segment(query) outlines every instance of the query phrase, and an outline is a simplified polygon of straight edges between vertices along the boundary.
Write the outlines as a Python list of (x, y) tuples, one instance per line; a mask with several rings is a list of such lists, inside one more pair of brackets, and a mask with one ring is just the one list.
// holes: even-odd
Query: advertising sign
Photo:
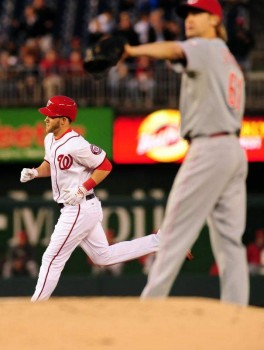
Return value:
[(180, 137), (180, 113), (176, 110), (161, 110), (153, 113), (146, 117), (137, 117), (133, 118), (129, 117), (120, 117), (115, 120), (114, 127), (113, 154), (114, 161), (118, 163), (130, 163), (143, 164), (161, 162), (170, 162), (181, 161), (186, 153), (188, 148), (188, 143)]
[(252, 118), (246, 117), (243, 121), (240, 139), (240, 143), (247, 153), (247, 157), (249, 162), (264, 162), (264, 116), (256, 118)]
[[(40, 114), (37, 109), (27, 108), (11, 108), (0, 110), (0, 161), (26, 161), (24, 160), (38, 161), (42, 160), (44, 156), (43, 142), (45, 135), (45, 125), (44, 121), (45, 117)], [(82, 135), (90, 142), (104, 149), (111, 160), (112, 156), (112, 135), (113, 113), (111, 108), (79, 108), (76, 122), (72, 124), (72, 128)]]
[[(182, 162), (188, 149), (188, 143), (180, 137), (180, 112), (177, 110), (159, 110), (145, 117), (141, 116), (134, 117), (128, 116), (121, 116), (117, 118), (114, 123), (113, 159), (116, 163), (123, 164), (151, 164), (159, 162)], [(240, 143), (245, 150), (249, 162), (264, 162), (264, 116), (256, 118), (244, 117), (240, 138)]]

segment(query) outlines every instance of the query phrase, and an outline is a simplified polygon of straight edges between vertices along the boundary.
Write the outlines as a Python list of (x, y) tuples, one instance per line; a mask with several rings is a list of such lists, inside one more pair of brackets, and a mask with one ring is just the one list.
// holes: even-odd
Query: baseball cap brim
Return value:
[(51, 110), (47, 107), (42, 107), (44, 108), (40, 108), (39, 111), (39, 112), (45, 116), (52, 117), (57, 117), (61, 115), (58, 115)]
[(176, 10), (177, 15), (178, 15), (182, 18), (186, 18), (190, 10), (200, 12), (207, 12), (206, 10), (199, 8), (195, 6), (186, 4), (181, 4), (183, 5), (179, 5)]

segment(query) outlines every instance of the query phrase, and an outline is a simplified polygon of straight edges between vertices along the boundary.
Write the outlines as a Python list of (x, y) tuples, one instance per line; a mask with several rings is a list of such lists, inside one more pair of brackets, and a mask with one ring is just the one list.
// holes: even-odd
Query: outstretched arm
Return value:
[(165, 41), (163, 42), (158, 42), (146, 44), (135, 46), (125, 45), (125, 56), (136, 57), (143, 56), (147, 56), (154, 59), (181, 60), (185, 58), (185, 56), (184, 52), (181, 47), (177, 42), (173, 41)]

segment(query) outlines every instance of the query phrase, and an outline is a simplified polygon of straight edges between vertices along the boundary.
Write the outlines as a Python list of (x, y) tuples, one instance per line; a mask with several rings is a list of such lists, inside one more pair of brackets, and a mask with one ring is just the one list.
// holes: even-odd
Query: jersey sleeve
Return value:
[(193, 39), (189, 39), (185, 41), (181, 42), (177, 42), (181, 47), (183, 50), (185, 54), (187, 62), (185, 69), (188, 71), (198, 71), (204, 68), (205, 65), (207, 65), (207, 52), (209, 55), (208, 48), (208, 40), (199, 38), (195, 38)]
[(48, 149), (49, 149), (52, 142), (52, 134), (50, 133), (48, 134), (47, 134), (44, 140), (44, 144), (45, 150), (44, 160), (48, 162), (49, 164), (51, 160), (50, 159), (50, 155), (48, 151)]
[(94, 169), (98, 167), (104, 160), (106, 156), (106, 152), (99, 147), (95, 145), (90, 143), (83, 139), (81, 143), (76, 151), (75, 156), (76, 160), (81, 164), (91, 169)]

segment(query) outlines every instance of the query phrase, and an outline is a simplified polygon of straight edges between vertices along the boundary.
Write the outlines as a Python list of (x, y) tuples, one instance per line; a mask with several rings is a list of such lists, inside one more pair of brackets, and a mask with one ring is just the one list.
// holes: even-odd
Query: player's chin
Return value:
[(185, 31), (185, 35), (188, 39), (193, 38), (198, 36), (196, 32), (194, 30), (188, 29), (190, 30), (186, 29)]

